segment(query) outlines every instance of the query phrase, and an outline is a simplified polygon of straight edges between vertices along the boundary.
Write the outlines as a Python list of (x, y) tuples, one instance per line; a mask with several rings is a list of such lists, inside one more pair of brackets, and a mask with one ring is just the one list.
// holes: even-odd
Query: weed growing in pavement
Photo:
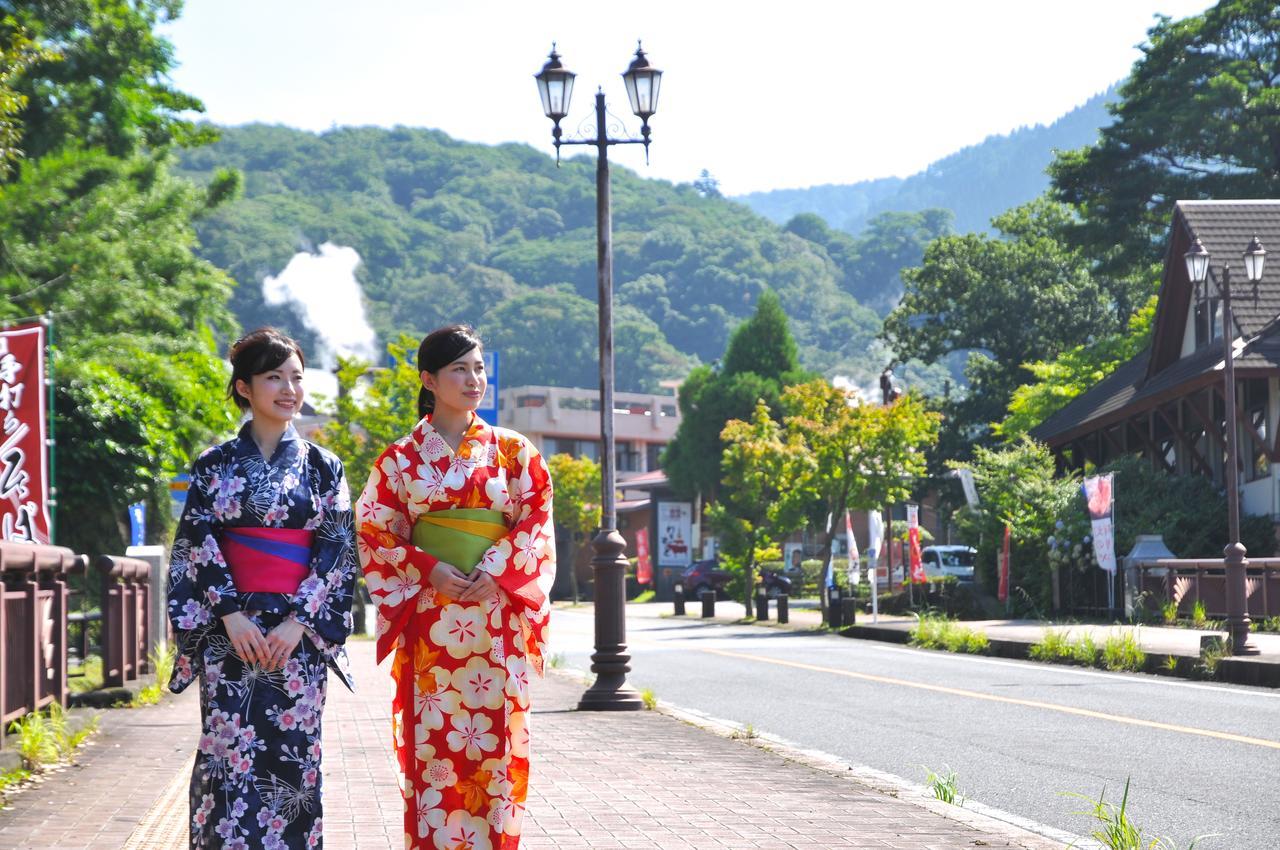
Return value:
[[(1090, 802), (1091, 809), (1072, 813), (1090, 817), (1098, 825), (1088, 834), (1106, 850), (1177, 850), (1177, 846), (1169, 838), (1145, 836), (1141, 828), (1130, 820), (1127, 813), (1127, 804), (1130, 782), (1127, 777), (1121, 802), (1119, 806), (1105, 800), (1105, 787), (1096, 801), (1086, 795), (1074, 793), (1068, 795)], [(1199, 836), (1191, 841), (1186, 850), (1193, 850), (1200, 839), (1208, 836)]]
[(655, 692), (650, 688), (642, 688), (640, 694), (642, 701), (646, 710), (654, 710), (657, 705), (657, 698)]
[(732, 733), (731, 737), (736, 739), (749, 740), (753, 740), (757, 738), (758, 734), (752, 723), (747, 723), (739, 730)]
[(910, 632), (910, 643), (914, 646), (931, 649), (942, 649), (954, 652), (979, 653), (985, 652), (989, 646), (989, 640), (985, 634), (968, 628), (946, 618), (926, 614), (920, 616)]
[(76, 749), (97, 729), (98, 721), (96, 717), (78, 731), (71, 731), (64, 707), (57, 703), (52, 703), (47, 714), (40, 712), (31, 712), (10, 724), (10, 732), (17, 735), (17, 748), (26, 770), (36, 772), (60, 761), (69, 760)]
[(958, 774), (945, 765), (940, 773), (923, 765), (922, 766), (926, 772), (926, 784), (931, 790), (936, 798), (942, 802), (960, 806), (964, 805), (964, 796), (960, 793), (958, 783)]
[(1208, 625), (1207, 609), (1202, 601), (1198, 600), (1193, 604), (1192, 615), (1192, 623), (1197, 628), (1204, 628)]
[(1027, 652), (1032, 660), (1048, 662), (1059, 662), (1073, 658), (1071, 639), (1069, 631), (1046, 630), (1040, 640), (1032, 644)]
[(155, 672), (155, 679), (153, 683), (143, 688), (136, 694), (131, 702), (129, 707), (138, 707), (157, 704), (160, 700), (163, 693), (172, 674), (176, 656), (176, 647), (170, 643), (163, 651), (158, 648), (153, 649), (149, 655), (150, 668)]
[(1172, 655), (1167, 655), (1163, 662), (1163, 666), (1165, 670), (1171, 673), (1176, 672), (1178, 665), (1178, 660), (1176, 656)]
[(2, 803), (5, 794), (8, 790), (25, 782), (32, 777), (32, 772), (24, 768), (17, 768), (0, 773), (0, 803)]
[(553, 669), (559, 669), (564, 667), (567, 659), (563, 653), (554, 653), (547, 661), (548, 666)]
[(1215, 641), (1202, 648), (1200, 659), (1200, 669), (1204, 676), (1211, 679), (1216, 678), (1218, 666), (1222, 659), (1231, 655), (1231, 645), (1230, 638), (1226, 637), (1219, 641)]
[(1091, 635), (1085, 634), (1071, 644), (1071, 659), (1076, 663), (1086, 666), (1094, 666), (1098, 657), (1098, 650), (1096, 644)]
[(1140, 672), (1145, 667), (1146, 655), (1140, 648), (1140, 644), (1135, 634), (1131, 632), (1110, 635), (1105, 641), (1102, 650), (1102, 664), (1107, 670)]

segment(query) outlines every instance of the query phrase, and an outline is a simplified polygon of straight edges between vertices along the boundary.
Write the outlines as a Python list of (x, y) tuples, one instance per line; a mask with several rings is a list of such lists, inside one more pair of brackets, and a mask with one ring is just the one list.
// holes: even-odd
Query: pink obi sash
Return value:
[(310, 572), (311, 545), (314, 535), (314, 531), (299, 529), (243, 527), (223, 529), (222, 549), (238, 593), (268, 592), (293, 594)]

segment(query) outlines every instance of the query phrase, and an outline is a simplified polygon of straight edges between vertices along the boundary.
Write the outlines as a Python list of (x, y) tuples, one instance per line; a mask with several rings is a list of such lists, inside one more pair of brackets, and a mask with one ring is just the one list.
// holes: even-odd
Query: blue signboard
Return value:
[(130, 546), (141, 546), (146, 544), (146, 502), (138, 502), (128, 505), (131, 531), (130, 540)]
[(496, 351), (485, 351), (483, 355), (486, 374), (488, 379), (486, 394), (477, 409), (477, 415), (489, 425), (498, 426), (498, 394), (500, 386), (499, 371), (500, 358)]

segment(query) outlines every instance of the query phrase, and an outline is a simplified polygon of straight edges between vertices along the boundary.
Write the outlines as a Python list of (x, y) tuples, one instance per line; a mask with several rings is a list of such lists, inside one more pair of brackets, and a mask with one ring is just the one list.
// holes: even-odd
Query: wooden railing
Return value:
[[(1134, 562), (1138, 577), (1138, 591), (1148, 593), (1155, 597), (1178, 602), (1180, 614), (1188, 614), (1197, 601), (1202, 603), (1208, 617), (1218, 619), (1227, 617), (1225, 568), (1223, 559), (1158, 559)], [(1247, 610), (1251, 619), (1280, 616), (1280, 558), (1249, 559), (1246, 569)]]
[(63, 547), (0, 541), (0, 702), (0, 726), (6, 729), (10, 722), (54, 702), (65, 706), (67, 701), (67, 575), (87, 568), (87, 559)]
[(120, 687), (150, 671), (147, 649), (152, 632), (156, 625), (150, 622), (150, 566), (147, 562), (133, 558), (102, 555), (96, 563), (101, 579), (103, 685), (109, 687)]

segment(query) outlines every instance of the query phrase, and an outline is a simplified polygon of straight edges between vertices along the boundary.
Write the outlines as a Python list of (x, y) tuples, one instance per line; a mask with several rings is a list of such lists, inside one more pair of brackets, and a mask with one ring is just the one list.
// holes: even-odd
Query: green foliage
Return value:
[(985, 653), (989, 647), (989, 640), (985, 633), (968, 628), (948, 619), (927, 614), (922, 614), (910, 631), (910, 644), (917, 647), (975, 654)]
[(972, 463), (952, 463), (953, 468), (967, 467), (972, 470), (981, 502), (979, 511), (963, 508), (955, 516), (962, 537), (977, 548), (974, 571), (985, 586), (994, 588), (997, 578), (997, 555), (1002, 548), (1005, 523), (1010, 524), (1010, 592), (1015, 599), (1021, 598), (1014, 590), (1020, 586), (1037, 608), (1048, 609), (1052, 601), (1051, 573), (1049, 567), (1049, 539), (1056, 532), (1055, 524), (1078, 499), (1079, 485), (1073, 477), (1056, 478), (1054, 458), (1043, 444), (1025, 438), (998, 451), (977, 447)]
[(93, 718), (77, 730), (72, 730), (65, 710), (61, 704), (55, 702), (45, 711), (30, 712), (21, 718), (10, 723), (9, 732), (16, 735), (18, 751), (23, 761), (24, 768), (31, 772), (38, 772), (56, 763), (69, 760), (77, 748), (98, 728), (98, 718)]
[(932, 792), (935, 798), (942, 802), (955, 805), (964, 806), (964, 796), (960, 793), (957, 773), (945, 765), (940, 772), (925, 767), (926, 777), (926, 785)]
[(796, 435), (787, 431), (770, 417), (768, 407), (758, 400), (751, 421), (731, 420), (721, 433), (725, 446), (721, 459), (723, 477), (719, 500), (708, 508), (708, 519), (718, 535), (720, 552), (731, 562), (741, 567), (744, 575), (743, 590), (746, 607), (750, 610), (754, 583), (754, 569), (757, 549), (777, 541), (803, 523), (806, 507), (802, 501), (786, 498), (785, 490), (793, 482), (811, 474), (814, 462)]
[(654, 691), (650, 688), (643, 688), (640, 692), (642, 701), (646, 710), (654, 710), (657, 708), (658, 700)]
[[(251, 126), (224, 129), (216, 145), (183, 153), (184, 169), (201, 180), (227, 166), (245, 171), (245, 199), (203, 220), (202, 252), (240, 282), (232, 307), (242, 319), (279, 324), (305, 343), (309, 335), (288, 309), (263, 305), (260, 280), (282, 268), (297, 250), (328, 241), (356, 248), (364, 262), (357, 272), (368, 302), (370, 322), (382, 339), (420, 334), (448, 321), (470, 321), (502, 356), (505, 384), (596, 385), (595, 310), (596, 293), (595, 162), (586, 156), (566, 160), (559, 169), (548, 153), (520, 145), (485, 146), (461, 143), (435, 130), (347, 128), (316, 134), (281, 127)], [(741, 205), (690, 186), (647, 180), (616, 164), (612, 172), (617, 383), (620, 390), (653, 390), (658, 379), (680, 377), (692, 364), (721, 358), (733, 329), (747, 319), (761, 294), (772, 288), (789, 318), (801, 361), (809, 368), (870, 376), (881, 366), (869, 352), (879, 324), (874, 312), (858, 304), (841, 286), (841, 271), (824, 247), (782, 230)], [(735, 416), (749, 416), (754, 397)]]
[[(1088, 834), (1106, 850), (1177, 850), (1176, 846), (1170, 839), (1146, 836), (1141, 828), (1129, 819), (1127, 809), (1130, 781), (1127, 777), (1120, 806), (1105, 801), (1105, 787), (1096, 802), (1082, 794), (1072, 793), (1068, 795), (1090, 802), (1091, 809), (1073, 813), (1088, 816), (1096, 825)], [(1186, 850), (1193, 850), (1199, 839), (1193, 839)]]
[(140, 707), (158, 704), (163, 696), (167, 691), (167, 684), (172, 674), (176, 657), (176, 646), (171, 641), (162, 650), (158, 647), (152, 649), (148, 656), (150, 667), (154, 674), (152, 683), (140, 689), (135, 695), (129, 707)]
[(992, 220), (1001, 237), (970, 234), (937, 238), (927, 246), (920, 267), (902, 270), (906, 295), (885, 320), (883, 335), (898, 359), (917, 358), (929, 364), (952, 354), (968, 352), (965, 368), (969, 394), (950, 401), (943, 457), (966, 457), (968, 447), (988, 441), (990, 423), (1002, 418), (1015, 389), (1029, 379), (1026, 364), (1055, 358), (1069, 349), (1117, 327), (1111, 300), (1090, 274), (1086, 256), (1063, 245), (1060, 234), (1073, 217), (1069, 209), (1040, 198)]
[[(589, 458), (575, 458), (567, 454), (556, 454), (547, 458), (548, 465), (555, 492), (555, 521), (561, 526), (569, 530), (575, 540), (579, 534), (586, 540), (600, 526), (602, 485), (602, 474), (600, 464)], [(579, 599), (575, 552), (566, 552), (563, 560), (570, 574), (572, 599), (576, 603)]]
[(1091, 634), (1086, 633), (1071, 643), (1071, 659), (1074, 663), (1084, 666), (1094, 666), (1098, 659), (1098, 649), (1096, 643)]
[(32, 158), (42, 157), (72, 144), (102, 148), (111, 155), (122, 157), (175, 144), (200, 144), (213, 136), (209, 128), (197, 128), (183, 113), (204, 111), (200, 101), (171, 87), (168, 76), (175, 66), (171, 43), (154, 33), (157, 25), (178, 17), (182, 0), (8, 0), (0, 3), (0, 16), (5, 17), (1, 32), (28, 31), (36, 45), (54, 56), (40, 56), (19, 80), (17, 90), (28, 99), (19, 117), (23, 125), (20, 146)]
[(53, 51), (39, 46), (31, 40), (29, 31), (14, 18), (6, 15), (0, 22), (0, 181), (12, 173), (13, 166), (23, 155), (22, 143), (23, 129), (19, 116), (28, 103), (28, 97), (15, 89), (17, 82), (30, 67), (38, 62), (55, 62), (61, 57)]
[(1026, 365), (1035, 380), (1016, 389), (1009, 404), (1007, 417), (994, 427), (995, 434), (1007, 441), (1019, 439), (1075, 398), (1094, 386), (1119, 366), (1141, 353), (1150, 343), (1157, 298), (1153, 295), (1125, 329), (1104, 335), (1091, 343), (1079, 345), (1069, 349), (1052, 361), (1037, 361)]
[(1047, 629), (1043, 633), (1041, 639), (1031, 644), (1028, 650), (1028, 655), (1032, 660), (1044, 662), (1058, 662), (1072, 658), (1072, 645), (1069, 632)]
[(1280, 22), (1273, 0), (1223, 0), (1202, 13), (1177, 21), (1162, 16), (1150, 31), (1142, 55), (1120, 90), (1120, 101), (1111, 108), (1115, 119), (1093, 146), (1060, 154), (1049, 170), (1058, 197), (1080, 208), (1085, 215), (1071, 233), (1072, 240), (1109, 268), (1123, 272), (1143, 268), (1162, 253), (1173, 203), (1177, 200), (1274, 197), (1280, 194), (1280, 109), (1280, 81), (1274, 71), (1280, 59)]
[[(417, 401), (420, 384), (419, 373), (411, 362), (415, 360), (418, 340), (404, 335), (387, 345), (389, 367), (375, 368), (356, 359), (339, 358), (338, 375), (338, 396), (333, 417), (317, 435), (317, 442), (336, 453), (353, 476), (372, 469), (377, 458), (388, 445), (408, 433), (417, 422)], [(362, 487), (364, 482), (351, 481), (352, 488)]]
[(1103, 643), (1102, 652), (1102, 663), (1106, 670), (1140, 672), (1145, 668), (1146, 656), (1133, 632), (1125, 632), (1108, 636)]
[[(771, 295), (761, 295), (753, 317), (736, 328), (729, 343), (725, 367), (719, 370), (709, 367), (694, 368), (682, 385), (679, 396), (681, 421), (675, 436), (664, 452), (662, 464), (676, 492), (690, 497), (699, 492), (716, 501), (722, 475), (721, 462), (726, 444), (721, 434), (731, 420), (751, 420), (758, 402), (764, 401), (774, 413), (779, 410), (783, 385), (804, 380), (810, 375), (796, 368), (796, 347), (777, 299)], [(752, 371), (753, 367), (763, 369), (763, 373)]]

